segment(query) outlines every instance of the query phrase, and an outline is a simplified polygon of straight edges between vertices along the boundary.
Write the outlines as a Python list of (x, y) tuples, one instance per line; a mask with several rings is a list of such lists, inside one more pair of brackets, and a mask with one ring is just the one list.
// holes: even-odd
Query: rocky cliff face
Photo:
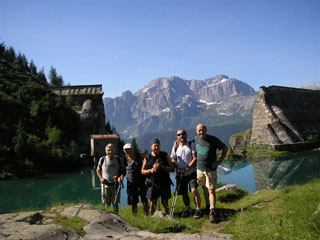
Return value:
[(123, 93), (121, 97), (104, 99), (106, 118), (121, 134), (123, 138), (135, 137), (148, 132), (157, 132), (175, 130), (178, 128), (188, 128), (193, 127), (199, 121), (209, 124), (223, 120), (237, 118), (243, 118), (252, 116), (252, 108), (256, 95), (253, 88), (247, 84), (236, 79), (223, 75), (218, 75), (216, 77), (204, 80), (186, 80), (179, 77), (159, 78), (152, 81), (137, 93), (133, 94), (129, 91)]

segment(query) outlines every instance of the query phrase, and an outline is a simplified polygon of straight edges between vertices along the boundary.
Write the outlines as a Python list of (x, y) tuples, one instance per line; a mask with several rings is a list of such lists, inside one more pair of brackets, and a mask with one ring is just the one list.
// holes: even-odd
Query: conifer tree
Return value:
[(49, 72), (49, 77), (50, 85), (54, 87), (58, 87), (58, 88), (62, 87), (64, 83), (63, 79), (61, 75), (58, 76), (56, 69), (52, 66), (51, 67), (51, 68)]

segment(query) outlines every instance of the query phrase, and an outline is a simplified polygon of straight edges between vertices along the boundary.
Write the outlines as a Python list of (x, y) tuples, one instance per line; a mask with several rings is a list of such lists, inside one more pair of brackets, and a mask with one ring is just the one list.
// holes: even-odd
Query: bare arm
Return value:
[(146, 175), (151, 174), (155, 172), (153, 168), (149, 169), (146, 169), (146, 167), (147, 161), (145, 157), (143, 163), (141, 170), (141, 174), (144, 175)]
[(196, 165), (197, 157), (197, 153), (192, 153), (192, 157), (193, 157), (192, 161), (188, 164), (188, 168), (192, 167), (195, 163)]
[(97, 167), (97, 170), (96, 171), (101, 183), (103, 183), (105, 180), (102, 176), (101, 172)]
[(223, 148), (221, 156), (218, 162), (218, 166), (219, 165), (222, 163), (226, 156), (228, 151), (228, 147), (227, 146), (223, 146), (225, 147)]

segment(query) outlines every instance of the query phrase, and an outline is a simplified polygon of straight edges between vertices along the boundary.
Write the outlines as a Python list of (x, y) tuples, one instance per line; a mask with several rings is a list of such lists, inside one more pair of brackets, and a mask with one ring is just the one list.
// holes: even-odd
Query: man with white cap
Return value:
[(126, 161), (125, 162), (126, 166), (127, 188), (127, 193), (128, 199), (127, 201), (128, 205), (132, 205), (132, 212), (135, 217), (138, 212), (137, 204), (139, 201), (139, 196), (144, 207), (144, 211), (147, 216), (149, 207), (148, 205), (148, 201), (146, 197), (147, 188), (145, 184), (145, 176), (141, 174), (142, 163), (145, 156), (145, 154), (137, 151), (137, 149), (133, 147), (129, 142), (123, 146), (123, 150), (125, 154)]

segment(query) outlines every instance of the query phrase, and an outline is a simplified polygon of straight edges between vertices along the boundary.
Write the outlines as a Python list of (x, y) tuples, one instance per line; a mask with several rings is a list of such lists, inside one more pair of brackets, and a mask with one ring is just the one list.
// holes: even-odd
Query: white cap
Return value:
[(123, 150), (132, 148), (132, 145), (130, 143), (126, 143), (123, 147)]

